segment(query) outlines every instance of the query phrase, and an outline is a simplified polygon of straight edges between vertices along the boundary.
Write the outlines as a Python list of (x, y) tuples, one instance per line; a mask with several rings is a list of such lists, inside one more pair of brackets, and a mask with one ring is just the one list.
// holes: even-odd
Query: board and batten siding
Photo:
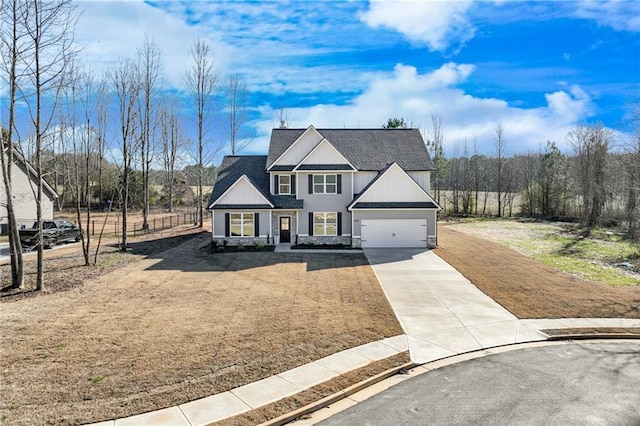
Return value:
[(225, 205), (226, 204), (232, 205), (237, 204), (241, 205), (244, 204), (266, 204), (267, 200), (245, 179), (240, 179), (228, 192), (218, 199), (217, 204)]
[(406, 173), (408, 173), (425, 191), (430, 192), (430, 177), (431, 171), (410, 171)]
[(411, 180), (400, 168), (391, 168), (378, 180), (370, 187), (368, 191), (359, 198), (357, 202), (391, 202), (422, 201), (427, 199), (427, 196), (419, 186), (411, 182)]
[[(28, 176), (25, 166), (21, 164), (14, 162), (11, 173), (12, 177), (13, 203), (18, 227), (24, 226), (30, 228), (36, 220), (36, 199), (34, 193), (36, 182)], [(43, 220), (53, 220), (53, 199), (48, 191), (44, 188), (43, 192), (42, 213)], [(0, 185), (0, 224), (7, 224), (6, 200), (6, 196), (4, 185)]]
[(324, 140), (318, 144), (318, 146), (299, 164), (325, 165), (334, 164), (347, 164), (348, 162), (328, 141)]
[[(342, 234), (351, 235), (351, 214), (346, 208), (353, 198), (351, 191), (352, 183), (352, 173), (336, 173), (342, 175), (341, 180), (342, 194), (309, 194), (308, 181), (310, 173), (298, 173), (298, 198), (304, 199), (304, 210), (300, 212), (299, 219), (298, 230), (300, 234), (308, 234), (309, 225), (308, 212), (342, 212)], [(331, 175), (331, 172), (326, 173)]]
[(297, 141), (293, 143), (285, 153), (273, 164), (278, 165), (296, 165), (320, 142), (323, 138), (318, 132), (313, 129), (310, 129), (302, 135)]
[(354, 194), (359, 194), (379, 173), (375, 171), (359, 171), (354, 174)]

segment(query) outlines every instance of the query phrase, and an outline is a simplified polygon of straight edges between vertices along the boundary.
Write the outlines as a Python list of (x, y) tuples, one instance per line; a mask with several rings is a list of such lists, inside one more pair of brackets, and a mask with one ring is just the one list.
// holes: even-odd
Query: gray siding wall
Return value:
[[(270, 228), (270, 221), (271, 211), (267, 210), (250, 211), (228, 210), (214, 210), (213, 239), (217, 241), (221, 244), (225, 239), (228, 245), (235, 245), (239, 244), (248, 245), (253, 245), (258, 242), (266, 245), (266, 235), (272, 236)], [(265, 237), (247, 237), (243, 238), (233, 237), (224, 238), (225, 232), (225, 213), (259, 213), (259, 234)]]
[(300, 234), (308, 234), (309, 227), (308, 212), (342, 212), (342, 234), (351, 234), (351, 214), (346, 208), (353, 198), (352, 189), (352, 174), (348, 173), (342, 174), (342, 194), (309, 194), (308, 187), (308, 179), (309, 173), (300, 173), (297, 180), (298, 198), (304, 200), (304, 210), (300, 211), (299, 218), (298, 230)]

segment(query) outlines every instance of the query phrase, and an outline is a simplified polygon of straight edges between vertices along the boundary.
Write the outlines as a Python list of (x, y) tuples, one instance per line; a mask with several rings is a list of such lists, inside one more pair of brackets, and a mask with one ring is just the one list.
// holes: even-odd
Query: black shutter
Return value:
[(229, 237), (230, 235), (230, 215), (229, 213), (225, 213), (225, 237)]
[(259, 213), (256, 212), (254, 215), (254, 235), (255, 237), (259, 237)]
[(341, 194), (342, 192), (342, 175), (338, 174), (337, 177), (337, 194)]
[(313, 224), (313, 212), (309, 212), (309, 232), (309, 236), (313, 236), (314, 225)]
[(342, 235), (342, 212), (338, 212), (337, 215), (337, 235), (340, 236)]
[(308, 192), (309, 194), (313, 194), (313, 175), (309, 174), (308, 177)]
[(296, 195), (296, 177), (295, 175), (291, 175), (291, 189), (290, 193), (293, 195)]
[(273, 193), (275, 194), (279, 194), (279, 180), (278, 175), (274, 175), (274, 181), (273, 179), (274, 189)]

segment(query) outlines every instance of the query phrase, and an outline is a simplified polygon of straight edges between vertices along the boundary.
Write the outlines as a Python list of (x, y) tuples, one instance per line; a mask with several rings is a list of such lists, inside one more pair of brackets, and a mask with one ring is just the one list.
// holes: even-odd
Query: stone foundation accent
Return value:
[[(269, 245), (267, 241), (267, 237), (241, 237), (235, 238), (215, 238), (213, 241), (217, 243), (217, 245), (221, 246), (225, 245), (225, 241), (227, 246), (236, 246), (240, 245), (247, 246), (255, 246), (259, 244), (265, 246)], [(272, 240), (270, 244), (273, 244)]]
[(351, 237), (345, 236), (298, 236), (298, 244), (305, 244), (312, 243), (316, 245), (328, 244), (331, 245), (343, 244), (345, 246), (351, 246)]
[(352, 239), (351, 246), (353, 248), (361, 248), (361, 238), (357, 237), (353, 237)]
[(427, 237), (427, 247), (430, 248), (435, 248), (437, 247), (436, 240), (437, 242), (437, 237), (433, 236), (434, 237)]

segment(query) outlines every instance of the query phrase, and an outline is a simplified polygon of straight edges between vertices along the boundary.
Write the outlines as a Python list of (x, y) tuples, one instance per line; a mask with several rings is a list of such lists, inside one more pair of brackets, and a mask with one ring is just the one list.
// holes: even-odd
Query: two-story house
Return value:
[(437, 243), (437, 212), (441, 209), (430, 194), (430, 174), (435, 168), (418, 129), (317, 129), (312, 126), (305, 129), (273, 128), (268, 156), (227, 156), (223, 159), (208, 205), (212, 219), (214, 241), (230, 245), (278, 244), (294, 243), (335, 244), (357, 247), (434, 247)]

